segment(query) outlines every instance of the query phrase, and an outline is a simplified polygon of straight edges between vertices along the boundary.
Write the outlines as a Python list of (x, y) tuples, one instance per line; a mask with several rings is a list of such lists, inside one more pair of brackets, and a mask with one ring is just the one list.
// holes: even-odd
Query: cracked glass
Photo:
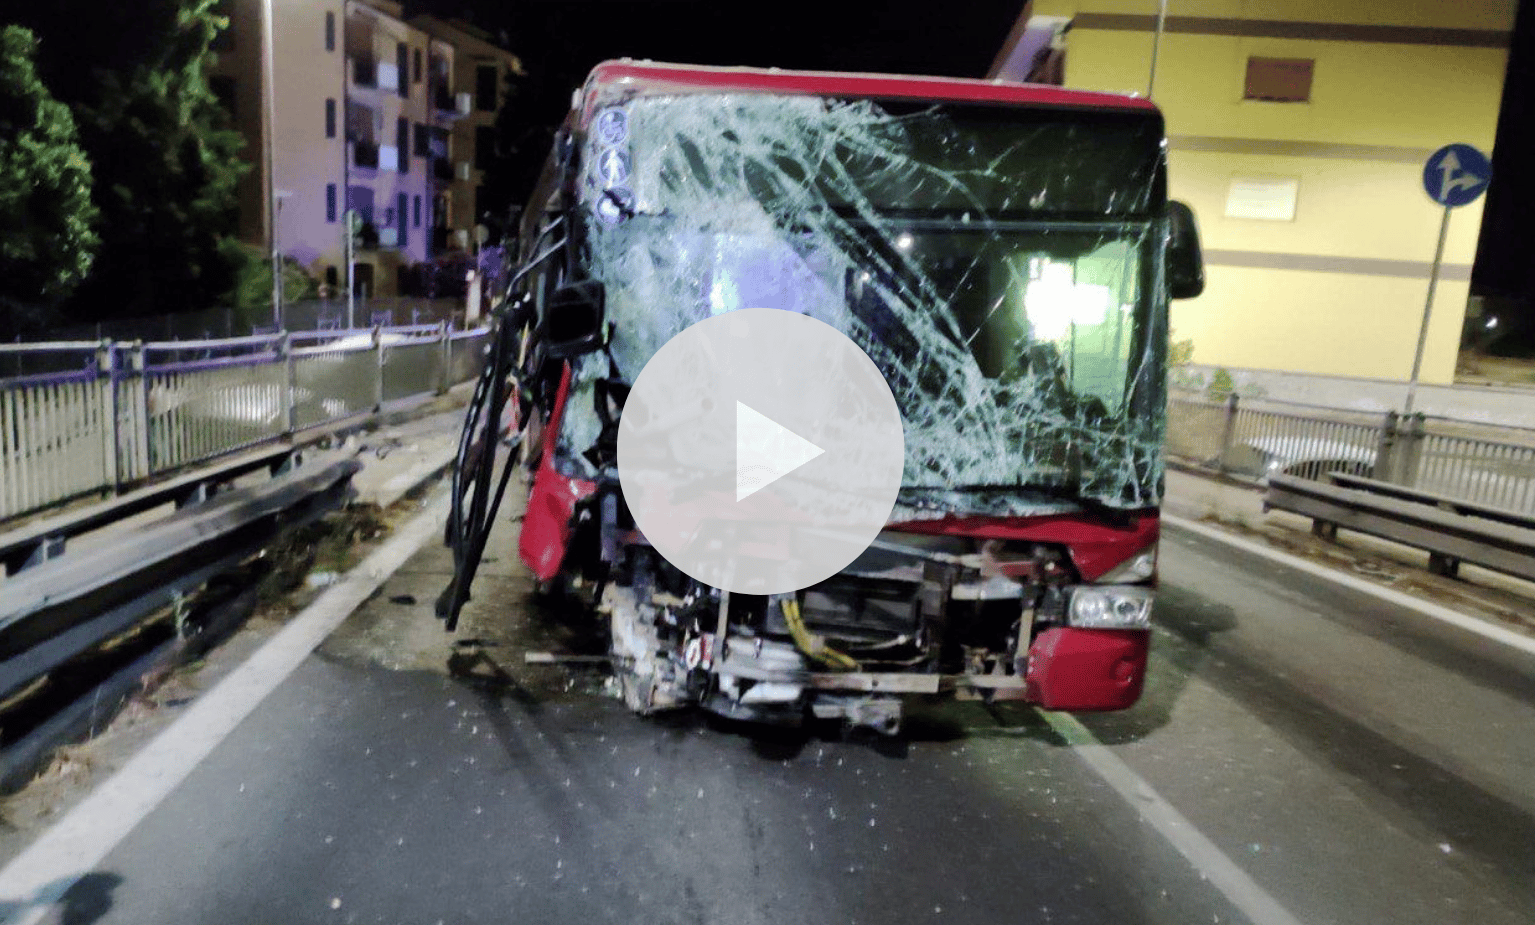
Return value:
[(1164, 162), (1161, 118), (1150, 112), (667, 89), (629, 82), (599, 89), (582, 145), (578, 189), (581, 241), (593, 276), (605, 284), (612, 355), (592, 354), (582, 360), (561, 441), (575, 466), (602, 429), (592, 401), (593, 382), (614, 372), (631, 381), (665, 342), (696, 321), (740, 308), (772, 308), (812, 315), (846, 333), (873, 358), (895, 393), (906, 427), (906, 465), (896, 519), (969, 513), (1012, 515), (1094, 504), (1126, 510), (1156, 505), (1160, 490), (1166, 329)]

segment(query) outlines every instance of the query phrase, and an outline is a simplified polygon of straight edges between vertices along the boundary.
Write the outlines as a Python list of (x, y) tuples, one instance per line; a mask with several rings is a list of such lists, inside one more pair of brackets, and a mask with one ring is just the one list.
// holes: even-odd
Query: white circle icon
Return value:
[(900, 414), (891, 390), (871, 359), (850, 338), (823, 322), (793, 312), (758, 308), (730, 312), (693, 324), (658, 350), (634, 381), (618, 427), (618, 467), (625, 500), (644, 538), (670, 563), (698, 581), (736, 593), (763, 594), (787, 593), (817, 584), (842, 570), (863, 552), (886, 525), (902, 482), (904, 441)]

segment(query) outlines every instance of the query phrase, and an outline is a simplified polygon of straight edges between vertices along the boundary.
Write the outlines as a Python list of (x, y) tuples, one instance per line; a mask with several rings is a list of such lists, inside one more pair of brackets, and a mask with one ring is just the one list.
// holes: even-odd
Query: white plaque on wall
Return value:
[(1298, 194), (1299, 180), (1294, 178), (1271, 178), (1235, 177), (1230, 181), (1224, 215), (1231, 218), (1283, 221), (1294, 221)]

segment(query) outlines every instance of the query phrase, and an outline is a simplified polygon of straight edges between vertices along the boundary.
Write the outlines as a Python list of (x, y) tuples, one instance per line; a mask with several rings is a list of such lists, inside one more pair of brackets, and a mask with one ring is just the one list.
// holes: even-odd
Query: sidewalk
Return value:
[(382, 508), (389, 508), (405, 496), (444, 472), (451, 466), (456, 453), (464, 411), (461, 405), (440, 410), (427, 408), (425, 415), (397, 424), (387, 424), (372, 432), (351, 436), (343, 445), (343, 449), (356, 449), (363, 468), (352, 480), (357, 502), (375, 504)]
[(1310, 519), (1284, 511), (1263, 511), (1264, 489), (1231, 479), (1169, 464), (1163, 509), (1166, 514), (1219, 527), (1235, 536), (1262, 541), (1276, 549), (1324, 564), (1338, 571), (1438, 603), (1507, 628), (1535, 635), (1535, 584), (1465, 563), (1458, 579), (1432, 575), (1427, 568), (1428, 553), (1415, 548), (1341, 529), (1335, 543), (1312, 536)]

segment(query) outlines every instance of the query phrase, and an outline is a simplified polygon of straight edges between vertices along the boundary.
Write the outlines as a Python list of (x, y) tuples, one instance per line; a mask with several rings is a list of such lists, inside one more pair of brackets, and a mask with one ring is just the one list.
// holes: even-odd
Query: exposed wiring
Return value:
[(791, 595), (781, 601), (780, 606), (791, 637), (797, 649), (809, 659), (834, 669), (852, 671), (857, 671), (860, 667), (859, 663), (849, 656), (827, 645), (824, 638), (810, 632), (804, 623), (798, 599)]

